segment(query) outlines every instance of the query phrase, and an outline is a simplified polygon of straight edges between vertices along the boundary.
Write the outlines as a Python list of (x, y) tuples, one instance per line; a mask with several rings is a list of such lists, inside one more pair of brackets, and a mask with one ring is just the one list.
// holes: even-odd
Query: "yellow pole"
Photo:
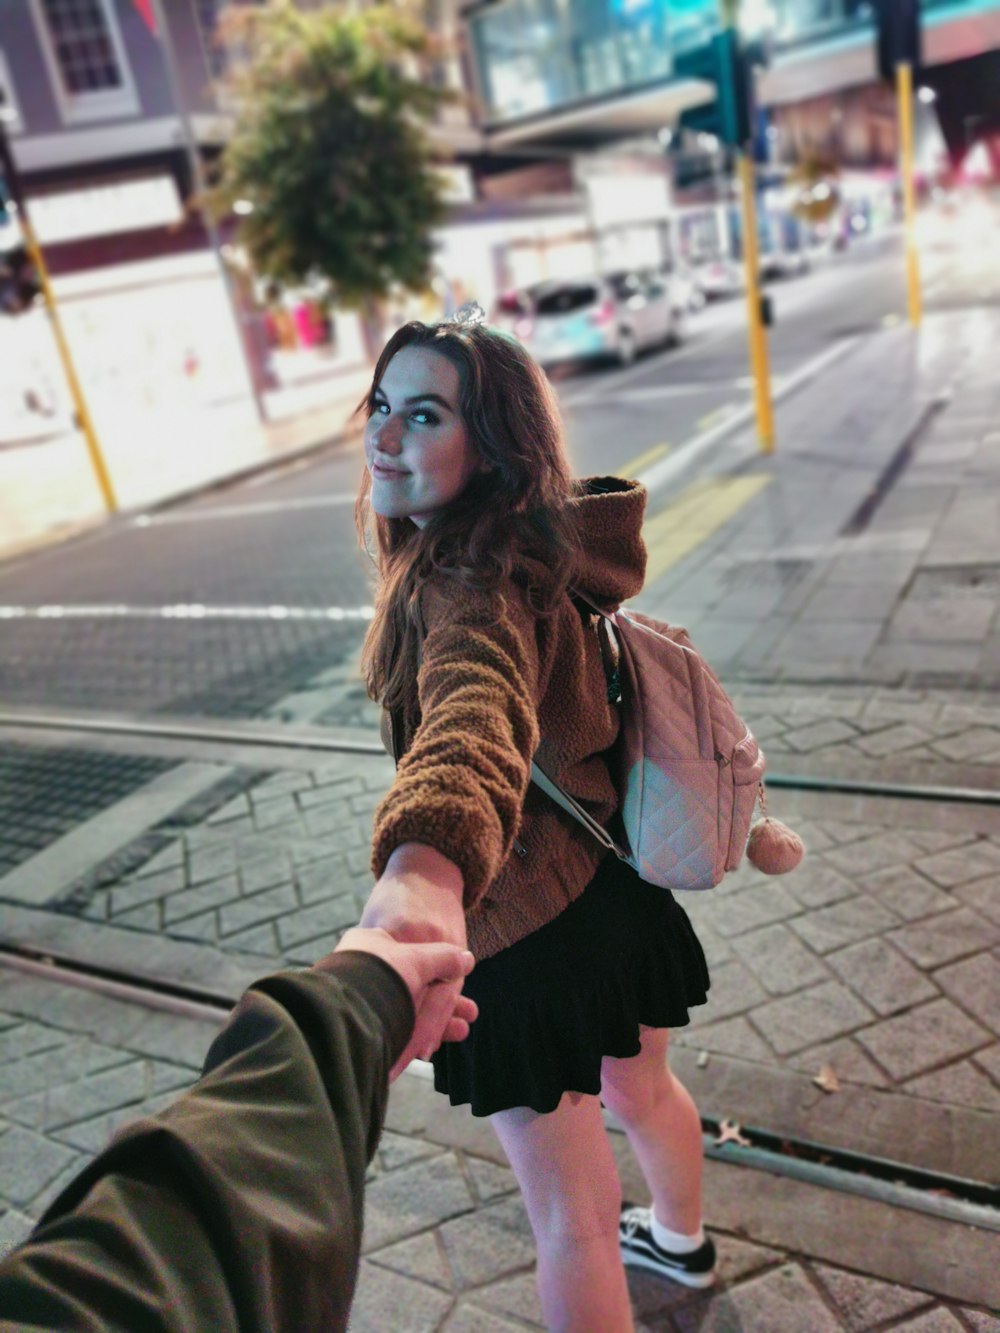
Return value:
[[(776, 446), (772, 404), (767, 339), (762, 318), (759, 276), (759, 259), (754, 168), (751, 149), (744, 145), (738, 152), (742, 212), (743, 246), (746, 275), (746, 290), (749, 352), (753, 379), (758, 440), (762, 452), (771, 454)], [(740, 0), (719, 0), (723, 28), (738, 29)]]
[(739, 168), (741, 183), (743, 229), (749, 349), (754, 385), (757, 431), (761, 451), (768, 454), (774, 452), (775, 438), (770, 382), (768, 347), (762, 317), (759, 278), (759, 260), (755, 192), (754, 166), (750, 153), (742, 149), (739, 154)]
[(912, 67), (907, 61), (897, 64), (897, 94), (900, 142), (899, 149), (899, 162), (903, 188), (905, 243), (909, 320), (914, 327), (920, 326), (922, 316), (922, 306), (918, 251), (916, 239), (916, 210), (915, 189)]
[(18, 218), (26, 249), (37, 272), (56, 343), (74, 406), (75, 414), (81, 428), (103, 500), (109, 512), (117, 512), (118, 505), (109, 473), (105, 463), (59, 315), (43, 254), (22, 200), (18, 207)]

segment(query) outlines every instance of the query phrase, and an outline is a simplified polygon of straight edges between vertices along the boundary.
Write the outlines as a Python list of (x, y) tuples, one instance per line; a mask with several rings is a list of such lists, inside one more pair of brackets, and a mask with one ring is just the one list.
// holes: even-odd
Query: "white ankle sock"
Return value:
[(657, 1245), (671, 1253), (678, 1254), (693, 1253), (706, 1241), (703, 1226), (699, 1226), (697, 1233), (693, 1235), (686, 1235), (671, 1230), (661, 1224), (651, 1209), (650, 1214), (652, 1235)]

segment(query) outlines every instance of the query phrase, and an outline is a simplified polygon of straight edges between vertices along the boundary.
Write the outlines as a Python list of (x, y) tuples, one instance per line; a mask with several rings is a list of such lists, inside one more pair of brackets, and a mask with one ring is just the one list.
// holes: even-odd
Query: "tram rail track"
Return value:
[[(1000, 1233), (1000, 1185), (920, 1168), (912, 1164), (773, 1131), (766, 1126), (740, 1125), (745, 1144), (721, 1142), (722, 1121), (709, 1115), (702, 1120), (706, 1155), (725, 1163), (769, 1173)], [(219, 745), (238, 759), (240, 752), (272, 753), (279, 766), (283, 757), (336, 754), (385, 755), (378, 738), (365, 736), (360, 728), (348, 735), (319, 728), (267, 723), (135, 718), (18, 710), (0, 713), (0, 737), (16, 735), (19, 744), (33, 735), (47, 745), (56, 736), (184, 745)], [(238, 995), (99, 964), (65, 951), (57, 952), (26, 939), (0, 939), (0, 969), (97, 992), (111, 998), (184, 1017), (221, 1022), (237, 1001)], [(769, 772), (769, 787), (792, 791), (930, 802), (992, 810), (1000, 808), (1000, 789), (934, 782), (927, 783)], [(431, 1068), (415, 1061), (414, 1073), (429, 1078)]]
[[(731, 1165), (755, 1170), (1000, 1233), (1000, 1185), (924, 1169), (875, 1154), (857, 1152), (752, 1125), (738, 1126), (743, 1143), (722, 1142), (724, 1121), (716, 1116), (701, 1116), (706, 1157)], [(0, 970), (14, 971), (59, 985), (66, 985), (185, 1018), (221, 1023), (240, 997), (128, 971), (99, 966), (77, 957), (6, 940), (0, 942)], [(418, 1077), (432, 1078), (431, 1065), (417, 1060), (411, 1068)]]
[[(266, 750), (383, 756), (386, 752), (377, 736), (365, 737), (362, 728), (327, 730), (323, 728), (253, 722), (161, 720), (68, 713), (43, 713), (26, 711), (0, 712), (0, 739), (5, 732), (85, 735), (202, 744), (221, 744), (229, 747)], [(768, 769), (767, 780), (768, 788), (911, 800), (935, 801), (1000, 809), (1000, 788), (932, 782), (887, 781), (869, 777), (821, 776)]]

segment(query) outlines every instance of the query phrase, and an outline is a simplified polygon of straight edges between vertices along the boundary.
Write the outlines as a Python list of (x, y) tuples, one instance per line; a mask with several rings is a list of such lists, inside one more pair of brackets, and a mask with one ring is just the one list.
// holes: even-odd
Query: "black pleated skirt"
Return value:
[(601, 1057), (632, 1057), (640, 1052), (639, 1026), (677, 1028), (689, 1023), (689, 1009), (706, 1002), (710, 981), (704, 953), (685, 911), (667, 890), (644, 883), (632, 869), (609, 853), (581, 896), (554, 920), (521, 941), (477, 965), (463, 988), (479, 1005), (480, 1014), (465, 1042), (445, 1044), (433, 1057), (435, 1087), (455, 1104), (470, 1104), (473, 1115), (484, 1116), (515, 1107), (527, 1107), (543, 1114), (554, 1110), (565, 1092), (599, 1093)]

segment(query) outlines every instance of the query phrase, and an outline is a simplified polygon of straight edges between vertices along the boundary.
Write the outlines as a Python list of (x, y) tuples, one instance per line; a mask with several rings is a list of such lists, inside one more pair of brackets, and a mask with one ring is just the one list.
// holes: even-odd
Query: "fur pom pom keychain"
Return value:
[(761, 783), (759, 795), (761, 809), (764, 817), (751, 828), (747, 844), (746, 853), (748, 860), (764, 874), (777, 875), (788, 873), (799, 865), (805, 854), (805, 846), (800, 837), (785, 824), (768, 816), (765, 790)]

